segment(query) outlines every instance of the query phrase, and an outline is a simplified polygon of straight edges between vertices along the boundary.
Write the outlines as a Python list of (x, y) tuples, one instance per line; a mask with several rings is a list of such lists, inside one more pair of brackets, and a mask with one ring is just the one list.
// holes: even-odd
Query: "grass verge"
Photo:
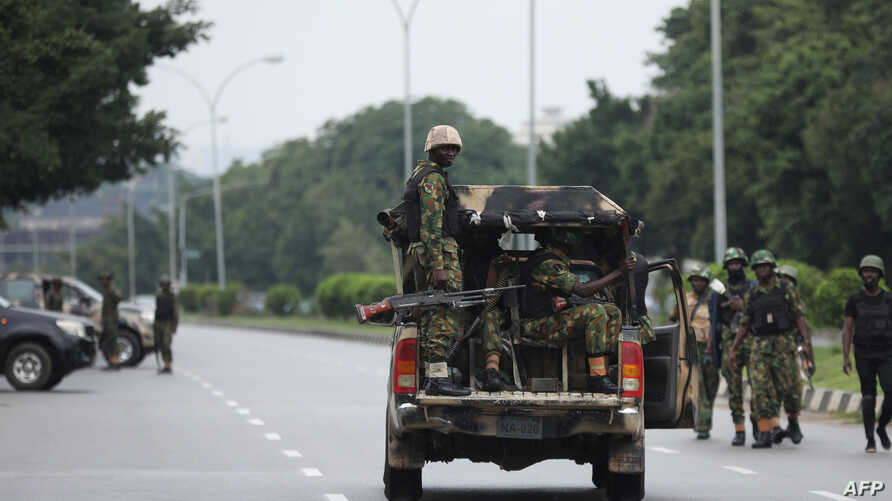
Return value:
[[(857, 393), (860, 392), (860, 385), (858, 376), (854, 366), (854, 357), (852, 357), (852, 370), (848, 376), (842, 370), (843, 359), (841, 346), (834, 345), (832, 346), (819, 346), (814, 348), (815, 354), (815, 364), (817, 369), (813, 377), (813, 382), (814, 386), (849, 391)], [(878, 394), (882, 396), (882, 389), (877, 385)]]
[(285, 317), (263, 315), (253, 316), (210, 316), (195, 314), (186, 314), (182, 316), (183, 321), (195, 323), (210, 322), (234, 326), (255, 327), (270, 327), (300, 330), (334, 331), (348, 333), (391, 335), (393, 331), (392, 327), (383, 326), (361, 325), (355, 320), (340, 320), (317, 317), (291, 316)]

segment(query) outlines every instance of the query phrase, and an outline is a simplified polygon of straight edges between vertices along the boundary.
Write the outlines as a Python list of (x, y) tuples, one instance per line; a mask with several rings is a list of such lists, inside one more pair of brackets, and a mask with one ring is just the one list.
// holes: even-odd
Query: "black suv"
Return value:
[(96, 327), (82, 317), (27, 308), (14, 307), (4, 298), (0, 297), (0, 359), (7, 381), (18, 390), (49, 390), (56, 386), (66, 375), (79, 368), (91, 366), (96, 353)]

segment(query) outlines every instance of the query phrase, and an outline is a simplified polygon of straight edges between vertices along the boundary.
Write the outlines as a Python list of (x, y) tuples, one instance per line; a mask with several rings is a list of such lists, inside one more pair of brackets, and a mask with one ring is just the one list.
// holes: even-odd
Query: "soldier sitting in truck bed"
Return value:
[[(569, 256), (581, 240), (577, 232), (561, 228), (547, 228), (536, 232), (536, 240), (543, 246), (533, 253), (521, 267), (521, 283), (528, 286), (521, 293), (520, 310), (521, 328), (525, 335), (554, 343), (560, 343), (584, 335), (588, 365), (587, 390), (594, 393), (617, 393), (619, 389), (607, 375), (608, 355), (616, 351), (622, 322), (622, 312), (613, 304), (590, 303), (572, 306), (555, 312), (554, 298), (575, 295), (585, 298), (590, 297), (635, 267), (635, 257), (626, 258), (619, 268), (598, 279), (583, 282), (572, 272)], [(499, 374), (501, 338), (499, 333), (503, 317), (496, 308), (485, 312), (483, 328), (483, 347), (486, 354), (481, 386), (484, 391), (502, 391), (505, 385)]]

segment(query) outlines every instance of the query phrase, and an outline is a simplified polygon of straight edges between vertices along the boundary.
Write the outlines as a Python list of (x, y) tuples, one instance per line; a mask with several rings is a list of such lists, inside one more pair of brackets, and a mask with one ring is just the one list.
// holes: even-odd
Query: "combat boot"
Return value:
[(750, 415), (750, 420), (752, 427), (752, 431), (753, 439), (754, 441), (758, 439), (758, 434), (759, 432), (757, 423), (757, 419), (751, 413)]
[(772, 435), (771, 431), (758, 431), (756, 441), (750, 446), (753, 448), (772, 448)]
[(619, 393), (619, 387), (612, 382), (609, 376), (591, 376), (587, 376), (587, 383), (586, 387), (588, 392), (597, 393)]
[(444, 377), (434, 377), (430, 378), (427, 378), (424, 387), (424, 392), (428, 395), (434, 396), (438, 395), (447, 396), (467, 396), (471, 394), (471, 390), (470, 389), (457, 384)]
[(798, 422), (798, 418), (788, 418), (788, 426), (786, 432), (786, 436), (788, 436), (794, 444), (798, 444), (803, 440), (803, 435), (800, 427)]
[(779, 426), (774, 426), (771, 431), (771, 439), (774, 444), (780, 444), (787, 435), (785, 431)]
[(877, 427), (876, 432), (880, 439), (883, 448), (887, 450), (892, 449), (892, 444), (886, 430), (886, 426), (892, 419), (892, 411), (890, 411), (890, 406), (887, 398), (883, 404)]
[(493, 368), (487, 368), (482, 373), (480, 378), (481, 390), (489, 392), (499, 392), (504, 390), (506, 384), (500, 375), (498, 370)]
[(732, 446), (743, 446), (745, 443), (745, 431), (736, 431), (733, 439), (731, 443)]
[(879, 436), (882, 447), (886, 450), (892, 449), (892, 444), (886, 430), (885, 426), (878, 426), (875, 433)]
[(875, 453), (877, 452), (876, 445), (875, 441), (873, 437), (870, 437), (867, 442), (867, 444), (865, 448), (865, 453)]
[(705, 440), (710, 438), (710, 434), (709, 431), (703, 430), (705, 431), (698, 431), (696, 437), (699, 440)]

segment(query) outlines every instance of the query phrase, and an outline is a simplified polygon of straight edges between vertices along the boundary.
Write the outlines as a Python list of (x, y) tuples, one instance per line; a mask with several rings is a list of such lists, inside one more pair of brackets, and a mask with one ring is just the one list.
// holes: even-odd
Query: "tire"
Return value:
[(388, 449), (390, 445), (390, 424), (386, 417), (385, 422), (386, 433), (385, 434), (385, 449), (384, 472), (383, 477), (385, 497), (390, 501), (417, 501), (422, 496), (422, 469), (400, 469), (392, 468), (388, 461)]
[(25, 391), (32, 391), (45, 389), (47, 383), (52, 379), (53, 365), (51, 357), (45, 348), (39, 344), (26, 342), (15, 346), (10, 350), (5, 362), (5, 374), (9, 382), (16, 390)]
[[(137, 365), (141, 362), (143, 350), (138, 337), (135, 333), (128, 329), (120, 329), (116, 338), (116, 344), (120, 365), (130, 367)], [(108, 363), (108, 354), (104, 352), (105, 359)]]
[(607, 499), (610, 501), (639, 501), (644, 498), (645, 491), (644, 486), (644, 472), (640, 473), (625, 474), (615, 473), (608, 473), (607, 484)]
[(57, 372), (57, 373), (53, 374), (47, 382), (42, 388), (45, 392), (51, 390), (59, 384), (63, 380), (63, 376)]
[(608, 466), (606, 462), (601, 463), (592, 464), (592, 482), (595, 487), (600, 488), (604, 488), (607, 486), (608, 474), (609, 476)]

